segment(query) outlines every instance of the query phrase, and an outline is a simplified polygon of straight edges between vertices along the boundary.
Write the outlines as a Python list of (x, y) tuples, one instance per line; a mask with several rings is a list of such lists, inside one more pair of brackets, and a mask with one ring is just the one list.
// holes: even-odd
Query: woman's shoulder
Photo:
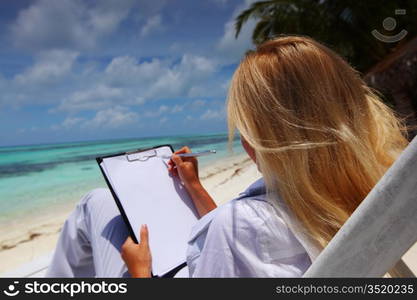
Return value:
[(274, 205), (267, 199), (265, 187), (263, 179), (259, 179), (248, 187), (239, 197), (228, 202), (218, 207), (217, 211), (213, 218), (213, 223), (226, 224), (233, 223), (234, 226), (261, 226), (269, 222), (273, 222), (278, 223), (282, 226), (286, 226), (280, 215), (276, 205)]
[(274, 256), (280, 257), (303, 253), (305, 250), (284, 220), (279, 211), (279, 205), (274, 205), (264, 196), (247, 197), (235, 199), (219, 207), (219, 211), (214, 215), (210, 225), (208, 235), (218, 236), (221, 235), (230, 241), (239, 241), (240, 243), (247, 244), (248, 247), (252, 247), (255, 240), (262, 249), (262, 252)]
[(292, 233), (279, 212), (271, 202), (267, 201), (266, 195), (260, 189), (243, 192), (239, 198), (227, 202), (203, 217), (196, 227), (189, 244), (188, 261), (196, 277), (214, 276), (273, 277), (300, 276), (309, 262), (308, 257), (305, 250)]
[(267, 201), (265, 196), (257, 196), (255, 197), (247, 197), (235, 199), (228, 202), (217, 208), (218, 211), (214, 214), (210, 227), (213, 228), (222, 228), (226, 230), (232, 228), (241, 230), (245, 229), (254, 234), (260, 231), (264, 231), (271, 228), (264, 225), (271, 223), (271, 224), (275, 223), (282, 227), (286, 227), (286, 225), (274, 207)]
[(239, 261), (241, 267), (243, 265), (257, 270), (247, 274), (257, 273), (266, 275), (270, 274), (284, 274), (282, 268), (276, 267), (281, 264), (287, 264), (286, 268), (295, 269), (287, 274), (294, 276), (299, 276), (299, 264), (302, 264), (302, 270), (306, 264), (307, 266), (308, 258), (305, 248), (299, 242), (278, 212), (269, 202), (258, 197), (248, 197), (240, 199), (235, 199), (218, 208), (219, 210), (213, 217), (207, 233), (205, 249), (212, 252), (221, 251), (227, 255), (233, 257)]

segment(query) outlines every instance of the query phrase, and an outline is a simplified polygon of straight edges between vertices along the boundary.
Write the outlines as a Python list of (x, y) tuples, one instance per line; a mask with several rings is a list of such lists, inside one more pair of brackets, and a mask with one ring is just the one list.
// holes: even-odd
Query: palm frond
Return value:
[(259, 44), (266, 40), (270, 38), (271, 28), (271, 21), (265, 18), (257, 23), (254, 29), (252, 36), (252, 40), (253, 40), (255, 44)]
[(273, 0), (270, 0), (268, 1), (262, 1), (253, 3), (249, 8), (245, 10), (236, 17), (235, 22), (235, 38), (237, 38), (243, 26), (249, 19), (249, 18), (253, 17), (255, 18), (261, 16), (264, 10), (269, 7), (277, 1)]
[[(382, 22), (385, 17), (392, 16), (396, 8), (400, 7), (407, 10), (407, 15), (396, 18), (399, 24), (399, 28), (405, 28), (409, 33), (406, 38), (407, 39), (417, 35), (417, 21), (414, 17), (417, 13), (417, 7), (413, 4), (415, 0), (407, 0), (389, 1), (383, 5), (376, 1), (340, 0), (336, 1), (328, 0), (272, 0), (253, 3), (249, 8), (241, 12), (235, 19), (235, 37), (238, 37), (245, 23), (252, 19), (257, 20), (252, 36), (253, 44), (259, 44), (275, 35), (288, 34), (307, 35), (325, 44), (344, 56), (360, 70), (365, 70), (388, 54), (394, 49), (396, 45), (382, 43), (373, 37), (371, 33), (372, 29), (382, 29)], [(385, 34), (392, 35), (392, 31)]]

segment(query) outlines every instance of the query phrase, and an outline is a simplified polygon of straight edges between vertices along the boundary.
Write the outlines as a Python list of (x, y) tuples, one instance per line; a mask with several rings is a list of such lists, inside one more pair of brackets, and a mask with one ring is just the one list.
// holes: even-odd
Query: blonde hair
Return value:
[(340, 57), (325, 46), (307, 37), (288, 36), (274, 39), (261, 44), (255, 51), (249, 52), (237, 68), (231, 83), (227, 104), (229, 132), (229, 140), (233, 140), (235, 128), (255, 151), (257, 163), (263, 175), (269, 195), (279, 194), (306, 232), (319, 247), (325, 247), (331, 239), (408, 143), (402, 132), (405, 128), (395, 115), (362, 80), (357, 72)]

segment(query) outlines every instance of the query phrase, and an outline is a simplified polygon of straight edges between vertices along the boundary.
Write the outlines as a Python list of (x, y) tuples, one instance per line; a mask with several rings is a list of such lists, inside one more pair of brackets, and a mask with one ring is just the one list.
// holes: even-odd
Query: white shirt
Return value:
[[(294, 219), (287, 213), (281, 201), (277, 211), (265, 199), (264, 181), (260, 180), (247, 189), (239, 198), (219, 207), (200, 219), (193, 228), (187, 254), (189, 273), (191, 277), (298, 277), (303, 274), (318, 253), (301, 234), (301, 230), (294, 230)], [(47, 272), (47, 277), (120, 277), (129, 276), (126, 266), (120, 255), (121, 246), (130, 234), (113, 199), (112, 195), (108, 189), (96, 189), (86, 195), (67, 219), (62, 229), (55, 253)], [(178, 277), (187, 275), (186, 270)]]
[(285, 215), (277, 211), (266, 199), (263, 180), (258, 180), (237, 198), (221, 206), (202, 217), (192, 230), (187, 253), (187, 263), (191, 277), (301, 277), (310, 265), (312, 256), (308, 253), (300, 241), (300, 237), (296, 237), (284, 221)]

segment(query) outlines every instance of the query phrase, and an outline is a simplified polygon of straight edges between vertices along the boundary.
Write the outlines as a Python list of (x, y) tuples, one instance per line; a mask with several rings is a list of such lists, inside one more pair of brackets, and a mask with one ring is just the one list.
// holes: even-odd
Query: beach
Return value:
[[(261, 177), (257, 167), (243, 151), (237, 141), (234, 146), (235, 152), (231, 154), (227, 149), (226, 135), (217, 135), (191, 139), (187, 137), (166, 140), (134, 141), (128, 141), (93, 143), (84, 143), (77, 145), (29, 148), (32, 152), (52, 151), (61, 159), (67, 157), (63, 164), (54, 164), (50, 162), (37, 162), (33, 164), (32, 169), (41, 169), (38, 165), (42, 163), (42, 170), (38, 172), (31, 171), (27, 173), (15, 175), (15, 180), (21, 180), (27, 175), (27, 181), (22, 189), (30, 190), (24, 200), (28, 204), (22, 205), (20, 199), (21, 195), (0, 189), (0, 199), (4, 208), (0, 220), (0, 274), (11, 272), (52, 253), (55, 247), (61, 229), (66, 219), (82, 196), (93, 188), (107, 187), (90, 153), (105, 153), (128, 148), (133, 144), (142, 146), (147, 143), (162, 144), (166, 142), (176, 144), (176, 150), (181, 145), (192, 144), (193, 148), (198, 150), (214, 148), (219, 149), (218, 155), (199, 159), (200, 167), (200, 177), (203, 184), (218, 205), (235, 198), (252, 183)], [(402, 257), (413, 272), (417, 274), (417, 245), (415, 245)], [(40, 185), (35, 180), (49, 175), (51, 186)], [(13, 176), (11, 175), (0, 180), (0, 184), (6, 185)], [(71, 153), (71, 156), (56, 153), (57, 149)], [(83, 148), (82, 155), (73, 149)], [(57, 175), (61, 176), (61, 180), (51, 178)], [(3, 201), (9, 195), (11, 201)], [(13, 209), (20, 212), (13, 214)], [(11, 167), (3, 166), (3, 170)]]
[[(37, 258), (52, 252), (58, 239), (59, 233), (65, 220), (77, 203), (78, 199), (74, 199), (71, 204), (56, 206), (50, 211), (44, 210), (40, 216), (34, 217), (20, 218), (14, 225), (6, 227), (4, 225), (0, 230), (0, 273), (9, 272), (16, 268)], [(209, 192), (218, 205), (237, 197), (239, 193), (261, 176), (255, 165), (246, 154), (241, 153), (227, 156), (217, 161), (201, 167), (200, 172), (200, 177), (204, 186)], [(103, 184), (96, 187), (105, 187)]]

